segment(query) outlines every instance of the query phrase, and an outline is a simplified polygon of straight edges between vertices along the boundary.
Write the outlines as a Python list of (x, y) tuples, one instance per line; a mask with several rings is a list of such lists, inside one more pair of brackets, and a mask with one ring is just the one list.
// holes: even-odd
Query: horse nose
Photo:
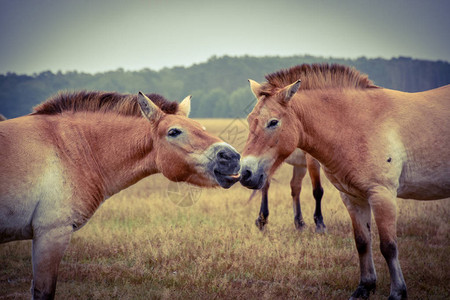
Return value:
[(224, 143), (213, 145), (210, 151), (212, 151), (210, 158), (210, 162), (208, 166), (216, 180), (219, 185), (224, 188), (229, 188), (240, 179), (240, 155), (231, 145)]
[(241, 177), (240, 181), (242, 185), (248, 188), (253, 189), (261, 189), (264, 184), (266, 179), (266, 175), (263, 169), (256, 161), (252, 159), (244, 158), (241, 168)]
[(239, 172), (240, 168), (240, 154), (230, 145), (225, 144), (219, 146), (216, 152), (215, 159), (219, 171), (224, 174), (235, 174)]
[(247, 182), (252, 176), (252, 172), (250, 170), (246, 169), (241, 172), (241, 181)]
[(254, 174), (249, 166), (242, 166), (241, 169), (241, 181), (240, 179), (241, 184), (249, 188), (254, 186), (255, 185), (254, 178)]
[(218, 158), (220, 163), (227, 163), (231, 161), (239, 161), (240, 159), (240, 154), (235, 151), (233, 150), (235, 149), (226, 148), (221, 150), (217, 153), (217, 158)]

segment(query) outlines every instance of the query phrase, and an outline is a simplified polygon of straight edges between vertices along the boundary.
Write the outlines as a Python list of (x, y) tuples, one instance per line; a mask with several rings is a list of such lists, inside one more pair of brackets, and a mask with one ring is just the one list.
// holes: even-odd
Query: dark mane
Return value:
[(320, 89), (338, 87), (350, 87), (359, 89), (372, 88), (376, 87), (366, 74), (361, 73), (352, 67), (336, 64), (328, 65), (330, 64), (304, 64), (302, 65), (298, 65), (288, 69), (284, 69), (265, 76), (267, 83), (263, 84), (262, 93), (273, 93), (275, 89), (284, 87), (295, 82), (299, 79), (301, 79), (300, 89), (308, 90), (315, 89)]
[[(60, 114), (64, 112), (78, 112), (82, 111), (99, 112), (114, 112), (122, 115), (137, 116), (141, 116), (140, 109), (137, 100), (137, 94), (121, 94), (113, 92), (104, 92), (96, 91), (92, 92), (84, 91), (70, 93), (63, 92), (56, 94), (34, 108), (32, 114), (51, 115)], [(178, 103), (176, 102), (169, 101), (162, 96), (157, 94), (146, 94), (161, 110), (168, 114), (174, 114), (178, 112)]]

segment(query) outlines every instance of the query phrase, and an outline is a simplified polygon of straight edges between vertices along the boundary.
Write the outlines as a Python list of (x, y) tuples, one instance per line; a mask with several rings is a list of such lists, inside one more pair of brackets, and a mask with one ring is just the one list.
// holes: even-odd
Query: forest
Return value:
[(352, 66), (364, 73), (368, 74), (375, 84), (384, 87), (409, 92), (423, 91), (450, 83), (450, 62), (420, 60), (407, 57), (393, 58), (389, 60), (380, 58), (370, 59), (363, 57), (354, 60), (308, 56), (276, 57), (278, 56), (264, 57), (241, 56), (237, 57), (225, 56), (219, 57), (213, 56), (208, 61), (187, 67), (166, 68), (156, 71), (147, 68), (137, 71), (127, 71), (122, 69), (101, 73), (89, 74), (76, 71), (55, 73), (48, 71), (30, 75), (10, 73), (0, 75), (0, 113), (9, 118), (16, 117), (30, 113), (33, 107), (59, 91), (93, 90), (114, 91), (122, 93), (136, 93), (141, 90), (146, 93), (158, 93), (170, 100), (181, 101), (186, 95), (193, 95), (191, 117), (200, 118), (240, 118), (246, 116), (248, 107), (254, 100), (247, 83), (248, 77), (257, 81), (264, 81), (264, 75), (285, 68), (304, 63), (336, 63)]

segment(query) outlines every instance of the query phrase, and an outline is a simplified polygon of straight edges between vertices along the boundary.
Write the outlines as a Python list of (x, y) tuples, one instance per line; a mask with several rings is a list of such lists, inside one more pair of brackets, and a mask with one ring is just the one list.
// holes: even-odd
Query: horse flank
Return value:
[[(114, 112), (121, 115), (138, 117), (142, 116), (137, 100), (137, 94), (123, 94), (112, 92), (107, 92), (95, 91), (93, 92), (83, 91), (77, 92), (61, 92), (33, 108), (33, 115), (54, 115), (61, 114), (65, 112), (80, 112), (84, 111), (95, 112)], [(162, 96), (158, 94), (147, 94), (146, 96), (164, 112), (168, 114), (176, 114), (179, 110), (179, 106), (177, 102), (173, 102), (166, 99)]]
[(263, 83), (260, 95), (272, 95), (279, 89), (291, 84), (300, 79), (301, 81), (300, 89), (305, 90), (336, 88), (353, 88), (357, 89), (378, 88), (368, 77), (368, 75), (362, 73), (351, 67), (335, 64), (330, 65), (328, 64), (301, 64), (288, 69), (283, 69), (265, 76), (267, 83)]

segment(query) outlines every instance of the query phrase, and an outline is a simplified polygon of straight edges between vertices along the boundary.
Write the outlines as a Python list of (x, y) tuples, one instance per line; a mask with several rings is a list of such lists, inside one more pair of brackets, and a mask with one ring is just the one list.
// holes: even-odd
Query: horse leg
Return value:
[(72, 226), (66, 227), (58, 227), (45, 232), (36, 234), (33, 239), (32, 248), (33, 279), (32, 288), (33, 299), (54, 299), (57, 279), (58, 267), (65, 251), (70, 241), (72, 230)]
[(294, 224), (297, 230), (303, 230), (305, 227), (305, 223), (302, 216), (300, 201), (300, 195), (302, 184), (303, 179), (306, 173), (306, 168), (302, 166), (298, 166), (294, 165), (293, 170), (293, 174), (292, 178), (290, 182), (291, 190), (291, 195), (293, 200), (294, 220)]
[(313, 195), (315, 199), (316, 204), (314, 214), (314, 221), (316, 225), (316, 233), (326, 233), (326, 227), (323, 221), (323, 217), (321, 209), (321, 202), (324, 192), (324, 191), (321, 185), (320, 172), (320, 165), (318, 161), (314, 159), (311, 155), (307, 154), (306, 157), (308, 171), (310, 176), (313, 190)]
[(376, 287), (376, 273), (372, 256), (371, 239), (371, 208), (368, 202), (365, 200), (355, 198), (341, 192), (341, 197), (350, 215), (354, 232), (354, 236), (360, 262), (360, 283), (350, 299), (368, 299), (370, 292), (374, 292)]
[(268, 192), (270, 185), (270, 181), (267, 181), (263, 188), (261, 189), (262, 193), (262, 197), (259, 215), (255, 222), (256, 226), (261, 230), (263, 230), (268, 222), (269, 211), (268, 204)]
[(393, 194), (386, 189), (380, 188), (373, 192), (369, 198), (370, 204), (372, 208), (379, 233), (380, 241), (380, 250), (387, 263), (390, 275), (390, 295), (388, 299), (392, 300), (403, 299), (407, 299), (407, 290), (406, 286), (398, 258), (397, 237), (396, 233), (397, 215), (397, 208), (395, 203), (396, 195)]

